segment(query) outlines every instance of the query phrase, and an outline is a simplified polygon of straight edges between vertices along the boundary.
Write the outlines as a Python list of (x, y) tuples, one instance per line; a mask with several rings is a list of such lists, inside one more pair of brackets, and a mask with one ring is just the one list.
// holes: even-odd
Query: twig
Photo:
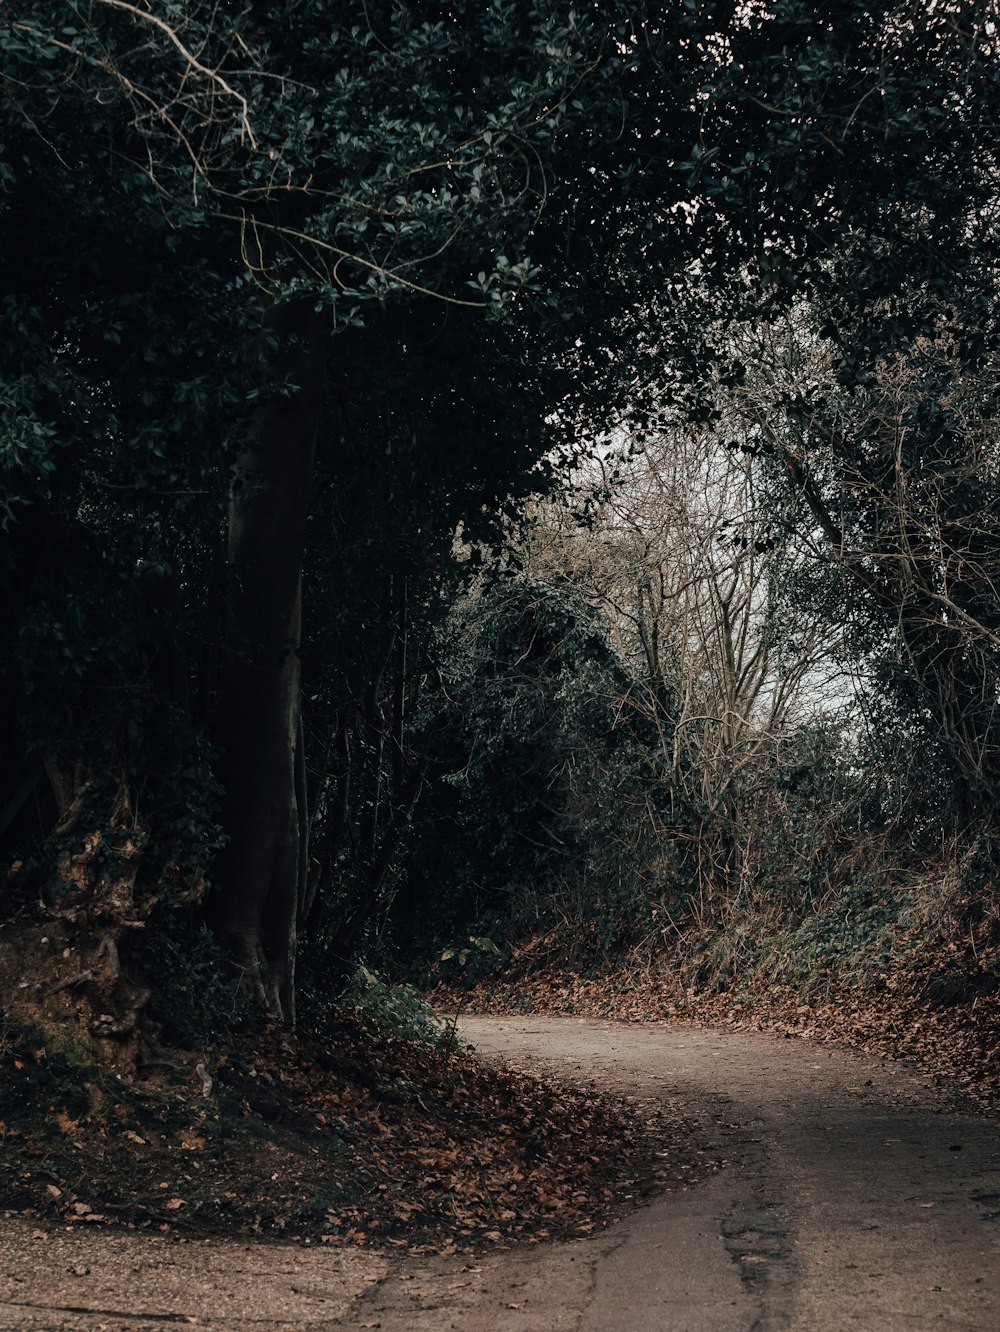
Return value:
[(257, 149), (258, 145), (250, 123), (249, 114), (249, 105), (247, 99), (233, 88), (220, 74), (201, 63), (197, 58), (183, 43), (173, 28), (167, 23), (156, 15), (124, 0), (96, 0), (99, 4), (125, 12), (158, 28), (178, 50), (190, 67), (212, 82), (240, 104), (242, 129), (252, 148)]

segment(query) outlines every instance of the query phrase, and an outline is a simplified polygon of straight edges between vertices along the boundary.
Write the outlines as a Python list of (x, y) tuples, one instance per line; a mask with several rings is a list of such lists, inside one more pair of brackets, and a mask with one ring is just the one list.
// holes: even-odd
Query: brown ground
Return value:
[(108, 1230), (100, 1224), (39, 1227), (13, 1220), (0, 1230), (0, 1330), (145, 1332), (179, 1323), (230, 1332), (381, 1330), (385, 1332), (842, 1332), (854, 1327), (866, 1332), (995, 1332), (1000, 1325), (1000, 1165), (995, 1122), (906, 1067), (805, 1040), (679, 1023), (636, 1024), (535, 1016), (470, 1019), (464, 1027), (484, 1052), (557, 1080), (570, 1097), (597, 1082), (625, 1089), (675, 1123), (685, 1119), (720, 1169), (663, 1181), (664, 1192), (618, 1222), (583, 1237), (546, 1244), (487, 1242), (471, 1253), (406, 1253), (283, 1242), (186, 1241), (184, 1236)]
[(23, 1332), (145, 1332), (179, 1326), (262, 1332), (329, 1326), (333, 1320), (346, 1315), (368, 1286), (388, 1274), (389, 1260), (373, 1251), (354, 1247), (240, 1241), (219, 1237), (195, 1240), (174, 1233), (166, 1235), (96, 1226), (37, 1226), (21, 1219), (0, 1220), (0, 1330)]
[[(673, 1324), (652, 1306), (650, 1327), (696, 1329), (866, 1326), (863, 1311), (826, 1324), (814, 1321), (837, 1292), (804, 1280), (802, 1262), (824, 1265), (868, 1204), (864, 1175), (852, 1200), (824, 1195), (861, 1153), (875, 1115), (891, 1144), (907, 1140), (950, 1151), (981, 1182), (958, 1199), (943, 1176), (934, 1199), (966, 1246), (952, 1256), (963, 1272), (979, 1265), (975, 1223), (997, 1190), (985, 1134), (966, 1121), (897, 1121), (898, 1091), (853, 1107), (854, 1082), (869, 1086), (832, 1047), (846, 1044), (875, 1056), (900, 1055), (923, 1071), (922, 1088), (936, 1087), (935, 1116), (970, 1096), (983, 1108), (1000, 1105), (1000, 999), (959, 994), (932, 1004), (918, 991), (831, 989), (822, 1003), (804, 1004), (790, 988), (759, 986), (736, 996), (693, 994), (667, 966), (589, 979), (555, 975), (485, 983), (459, 1000), (467, 1011), (614, 1016), (632, 1027), (539, 1019), (469, 1029), (526, 1064), (521, 1071), (478, 1062), (462, 1051), (392, 1040), (344, 1014), (294, 1041), (270, 1031), (202, 1053), (171, 1051), (135, 1073), (71, 1069), (56, 1043), (0, 1036), (0, 1328), (142, 1331), (176, 1322), (219, 1328), (457, 1328), (492, 1332), (640, 1328), (613, 1312), (641, 1284), (672, 1308)], [(884, 1181), (882, 1236), (897, 1234), (891, 1254), (848, 1254), (842, 1270), (894, 1268), (897, 1306), (910, 1319), (923, 1316), (914, 1274), (932, 1258), (908, 1253), (927, 1237), (896, 1215), (893, 1190), (919, 1188), (924, 1150)], [(1000, 1302), (984, 1278), (968, 1275), (975, 1289), (936, 1313), (937, 1326), (997, 1332)], [(784, 1248), (741, 1257), (726, 1218), (753, 1212), (768, 1191)], [(772, 1299), (743, 1280), (732, 1299), (702, 1318), (699, 1289), (728, 1290), (733, 1265), (760, 1259), (785, 1295)], [(813, 1093), (799, 1041), (777, 1042), (759, 1032), (811, 1037), (834, 1080)], [(670, 1225), (670, 1258), (682, 1238), (683, 1271), (669, 1267), (659, 1225)], [(616, 1222), (657, 1188), (671, 1191), (663, 1202)], [(624, 1062), (603, 1052), (610, 1032), (631, 1052)], [(703, 1040), (685, 1037), (691, 1018), (714, 1025)], [(814, 1156), (805, 1199), (799, 1160)], [(670, 1051), (700, 1049), (690, 1069)], [(59, 1002), (79, 1002), (76, 989), (56, 992)], [(813, 1323), (787, 1320), (808, 1306)], [(831, 1232), (822, 1217), (844, 1211)]]
[(439, 988), (431, 998), (442, 1009), (458, 1007), (470, 1015), (564, 1014), (638, 1022), (673, 1020), (704, 1022), (736, 1031), (761, 1031), (831, 1042), (873, 1055), (902, 1059), (934, 1077), (944, 1089), (957, 1089), (987, 1109), (1000, 1109), (1000, 995), (960, 993), (946, 1002), (928, 1000), (926, 976), (913, 976), (911, 983), (865, 989), (841, 984), (829, 984), (823, 998), (806, 1003), (792, 986), (760, 983), (735, 992), (698, 992), (677, 982), (681, 970), (667, 957), (654, 966), (618, 969), (611, 973), (587, 977), (555, 971), (535, 977), (487, 978), (469, 992)]
[[(485, 1066), (463, 1052), (385, 1038), (344, 1016), (321, 1033), (288, 1039), (273, 1032), (192, 1065), (195, 1058), (132, 1083), (94, 1071), (84, 1078), (42, 1049), (8, 1044), (0, 1056), (0, 1193), (7, 1218), (20, 1216), (43, 1228), (55, 1223), (76, 1229), (118, 1227), (195, 1238), (213, 1234), (308, 1238), (319, 1244), (375, 1244), (412, 1251), (453, 1251), (528, 1235), (533, 1240), (587, 1231), (628, 1207), (628, 1196), (651, 1186), (657, 1171), (656, 1143), (665, 1136), (687, 1141), (685, 1130), (664, 1111), (587, 1084), (565, 1089), (520, 1073)], [(700, 1167), (699, 1144), (693, 1139), (671, 1159), (674, 1173), (693, 1175)]]

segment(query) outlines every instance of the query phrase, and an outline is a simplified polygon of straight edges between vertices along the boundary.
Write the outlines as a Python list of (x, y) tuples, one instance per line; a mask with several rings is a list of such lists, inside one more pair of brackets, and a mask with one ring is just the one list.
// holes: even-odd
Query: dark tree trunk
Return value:
[(306, 860), (303, 833), (300, 703), (300, 640), (303, 555), (318, 428), (324, 404), (327, 357), (327, 324), (310, 299), (275, 306), (268, 319), (279, 340), (278, 367), (297, 387), (293, 394), (262, 407), (237, 470), (229, 511), (228, 548), (227, 651), (221, 678), (219, 727), (225, 795), (223, 820), (228, 843), (220, 862), (221, 887), (215, 901), (214, 924), (265, 1009), (284, 1022), (294, 1022), (295, 930), (302, 867)]

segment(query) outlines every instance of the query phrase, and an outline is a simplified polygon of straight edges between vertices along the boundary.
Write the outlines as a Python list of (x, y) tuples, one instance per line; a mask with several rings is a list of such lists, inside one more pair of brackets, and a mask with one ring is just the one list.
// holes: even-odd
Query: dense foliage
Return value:
[[(685, 913), (716, 921), (749, 897), (783, 903), (793, 916), (848, 883), (863, 839), (908, 845), (909, 866), (961, 843), (984, 913), (991, 902), (1000, 742), (997, 730), (996, 145), (1000, 84), (991, 0), (650, 5), (324, 3), (224, 6), (139, 0), (10, 0), (0, 25), (0, 397), (3, 411), (0, 569), (9, 615), (0, 654), (0, 834), (5, 918), (45, 907), (77, 957), (50, 989), (56, 1019), (79, 1019), (94, 1058), (132, 1048), (150, 1002), (194, 1040), (180, 997), (247, 998), (292, 1021), (296, 957), (307, 959), (313, 991), (337, 984), (378, 941), (396, 892), (395, 938), (430, 950), (463, 936), (582, 926), (585, 954), (666, 937)], [(580, 450), (598, 444), (571, 538), (502, 578), (479, 577), (483, 554), (529, 495), (550, 489)]]
[(654, 73), (639, 57), (634, 15), (622, 5), (586, 17), (558, 4), (419, 13), (397, 4), (245, 6), (240, 12), (106, 0), (63, 8), (21, 0), (3, 18), (2, 252), (4, 257), (4, 581), (12, 596), (2, 660), (3, 839), (10, 910), (42, 898), (79, 934), (80, 982), (58, 987), (63, 1015), (82, 1014), (94, 1037), (131, 1041), (149, 996), (134, 940), (150, 937), (154, 959), (173, 955), (192, 993), (215, 963), (199, 924), (205, 909), (252, 995), (278, 1015), (292, 1017), (297, 927), (323, 942), (316, 963), (343, 970), (386, 901), (396, 849), (423, 781), (424, 764), (406, 740), (406, 724), (428, 670), (427, 641), (455, 572), (451, 549), (457, 525), (478, 537), (513, 500), (551, 475), (546, 408), (569, 392), (561, 351), (575, 341), (583, 310), (600, 310), (607, 285), (574, 283), (571, 237), (579, 209), (587, 210), (589, 262), (630, 190), (639, 108), (626, 95)]
[[(641, 880), (656, 845), (648, 815), (658, 767), (654, 730), (627, 705), (628, 673), (608, 642), (599, 615), (572, 586), (509, 571), (466, 594), (451, 612), (437, 689), (428, 694), (414, 723), (432, 784), (418, 811), (405, 879), (392, 915), (397, 932), (423, 950), (482, 935), (503, 943), (569, 925), (566, 942), (589, 960), (635, 942), (648, 922), (649, 905)], [(576, 925), (594, 934), (593, 940), (577, 938)]]
[[(663, 722), (651, 785), (660, 807), (684, 813), (658, 825), (657, 856), (633, 858), (623, 922), (640, 902), (660, 919), (644, 940), (654, 950), (701, 937), (709, 950), (695, 977), (731, 976), (763, 966), (814, 978), (861, 966), (883, 981), (897, 939), (955, 937), (977, 975), (994, 955), (997, 935), (997, 498), (995, 394), (997, 159), (986, 128), (999, 94), (994, 7), (975, 3), (835, 6), (789, 0), (733, 15), (721, 38), (707, 42), (697, 142), (678, 168), (693, 190), (683, 214), (690, 249), (663, 264), (651, 234), (677, 223), (676, 195), (647, 202), (642, 256), (659, 276), (643, 311), (627, 310), (618, 325), (631, 344), (615, 371), (632, 392), (622, 426), (646, 460), (613, 468), (607, 452), (587, 510), (597, 529), (546, 517), (532, 553), (536, 572), (557, 569), (601, 611), (605, 636), (628, 679), (618, 701)], [(608, 401), (601, 342), (581, 346), (577, 420)], [(609, 801), (605, 816), (623, 841), (641, 825), (625, 798)], [(562, 924), (562, 957), (595, 925), (591, 914)], [(539, 880), (520, 876), (520, 900), (534, 902)], [(488, 857), (469, 875), (469, 901)]]

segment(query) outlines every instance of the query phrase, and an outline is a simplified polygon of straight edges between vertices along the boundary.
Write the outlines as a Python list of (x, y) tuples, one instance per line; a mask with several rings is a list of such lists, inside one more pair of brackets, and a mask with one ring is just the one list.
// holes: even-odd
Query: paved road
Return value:
[(729, 1165), (697, 1189), (661, 1198), (592, 1240), (492, 1255), (470, 1265), (454, 1260), (408, 1265), (372, 1288), (336, 1326), (399, 1332), (556, 1332), (891, 1332), (1000, 1332), (1000, 1139), (995, 1121), (945, 1107), (927, 1081), (902, 1068), (804, 1041), (696, 1028), (629, 1026), (565, 1018), (473, 1019), (462, 1026), (481, 1051), (527, 1067), (579, 1078), (591, 1075), (630, 1092), (651, 1096), (679, 1095), (686, 1111), (707, 1124)]
[(804, 1041), (677, 1026), (628, 1026), (567, 1018), (471, 1019), (462, 1027), (484, 1054), (575, 1080), (597, 1079), (626, 1092), (678, 1102), (730, 1164), (697, 1187), (663, 1196), (592, 1239), (495, 1251), (477, 1258), (421, 1259), (218, 1240), (186, 1244), (135, 1234), (39, 1233), (17, 1221), (0, 1222), (0, 1332), (25, 1329), (147, 1332), (180, 1325), (239, 1332), (378, 1330), (385, 1332), (841, 1332), (1000, 1332), (1000, 1139), (995, 1121), (947, 1108), (927, 1082), (906, 1070)]

